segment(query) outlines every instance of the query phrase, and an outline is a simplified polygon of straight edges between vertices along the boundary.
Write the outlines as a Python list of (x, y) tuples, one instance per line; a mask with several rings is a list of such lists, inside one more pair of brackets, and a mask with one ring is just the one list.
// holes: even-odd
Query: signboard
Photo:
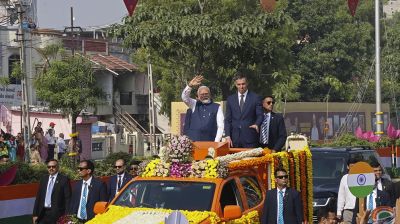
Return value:
[(0, 86), (0, 105), (11, 106), (21, 106), (22, 98), (22, 89), (21, 85), (13, 84), (9, 84), (11, 85), (4, 86)]
[(347, 180), (350, 192), (356, 197), (358, 198), (362, 198), (366, 197), (373, 191), (375, 184), (375, 175), (373, 169), (368, 163), (364, 162), (359, 162), (350, 167), (350, 168)]

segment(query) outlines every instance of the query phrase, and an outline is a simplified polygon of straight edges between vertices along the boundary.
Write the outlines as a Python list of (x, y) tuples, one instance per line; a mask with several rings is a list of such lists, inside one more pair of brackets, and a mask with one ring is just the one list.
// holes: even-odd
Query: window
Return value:
[(20, 56), (18, 55), (11, 55), (8, 60), (9, 75), (10, 83), (11, 84), (21, 84), (21, 80), (13, 77), (11, 76), (14, 66), (19, 66)]
[(220, 203), (222, 211), (224, 210), (225, 206), (230, 205), (237, 205), (241, 207), (241, 208), (243, 212), (243, 207), (238, 188), (234, 180), (233, 179), (225, 183), (225, 184), (222, 190), (220, 198)]
[(132, 92), (121, 92), (120, 95), (120, 105), (132, 105)]
[(262, 200), (262, 191), (258, 183), (257, 179), (253, 176), (242, 176), (244, 177), (240, 177), (240, 181), (243, 187), (246, 198), (249, 208), (252, 208), (260, 204)]

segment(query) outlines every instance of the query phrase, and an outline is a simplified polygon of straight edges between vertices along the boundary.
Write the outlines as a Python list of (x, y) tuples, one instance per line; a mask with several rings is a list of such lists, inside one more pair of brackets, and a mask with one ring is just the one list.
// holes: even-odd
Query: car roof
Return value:
[(311, 147), (311, 152), (348, 152), (354, 152), (375, 151), (372, 149), (368, 146), (352, 146), (350, 147)]

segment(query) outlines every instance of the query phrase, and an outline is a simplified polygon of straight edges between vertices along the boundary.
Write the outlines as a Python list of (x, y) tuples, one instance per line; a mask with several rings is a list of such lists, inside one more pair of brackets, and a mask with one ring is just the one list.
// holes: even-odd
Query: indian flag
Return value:
[(362, 162), (360, 162), (351, 167), (347, 179), (348, 186), (351, 193), (358, 198), (366, 197), (367, 196), (373, 191), (375, 184), (375, 175), (374, 175), (372, 167), (370, 167), (368, 163)]

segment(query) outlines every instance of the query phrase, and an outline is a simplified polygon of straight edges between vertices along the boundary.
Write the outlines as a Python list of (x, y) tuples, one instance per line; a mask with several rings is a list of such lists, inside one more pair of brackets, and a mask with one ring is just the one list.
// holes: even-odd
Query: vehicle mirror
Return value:
[(101, 214), (105, 212), (106, 212), (107, 206), (108, 203), (106, 202), (96, 202), (93, 210), (94, 214)]
[(224, 207), (224, 218), (228, 220), (237, 219), (241, 217), (242, 216), (242, 212), (240, 206), (236, 205), (228, 205)]

